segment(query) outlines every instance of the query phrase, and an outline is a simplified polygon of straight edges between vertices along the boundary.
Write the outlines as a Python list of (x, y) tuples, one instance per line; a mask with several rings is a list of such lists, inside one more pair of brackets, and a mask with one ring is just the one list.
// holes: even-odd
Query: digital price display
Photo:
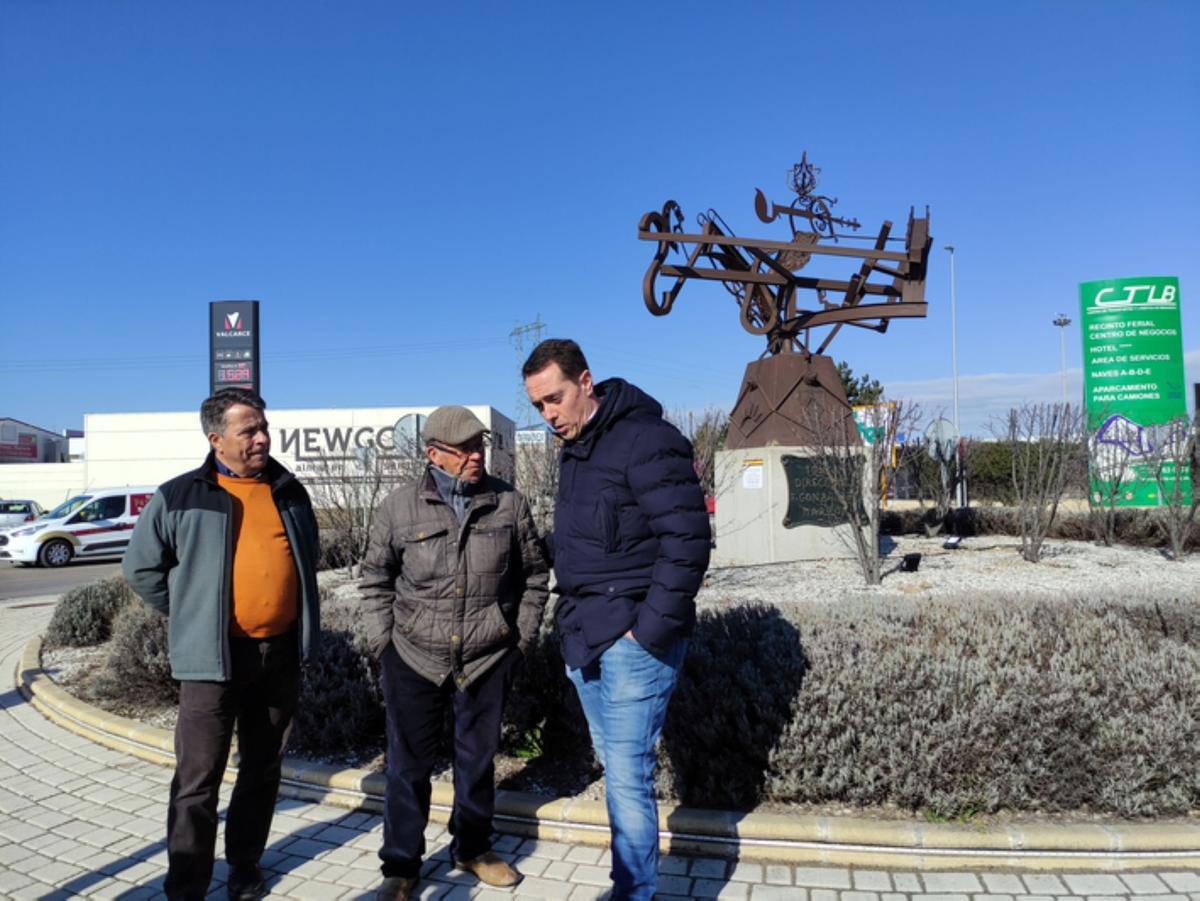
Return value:
[(259, 342), (259, 302), (254, 300), (210, 302), (210, 394), (225, 388), (238, 387), (261, 393)]

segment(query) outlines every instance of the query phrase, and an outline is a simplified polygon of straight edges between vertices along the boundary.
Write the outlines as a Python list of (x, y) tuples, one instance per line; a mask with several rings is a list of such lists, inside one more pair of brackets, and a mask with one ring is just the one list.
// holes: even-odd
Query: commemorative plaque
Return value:
[[(820, 462), (815, 458), (785, 454), (780, 458), (786, 479), (787, 495), (787, 509), (782, 522), (785, 528), (793, 528), (804, 525), (831, 527), (847, 524), (848, 520), (828, 475), (820, 470)], [(844, 491), (857, 491), (861, 496), (861, 488), (846, 484)]]

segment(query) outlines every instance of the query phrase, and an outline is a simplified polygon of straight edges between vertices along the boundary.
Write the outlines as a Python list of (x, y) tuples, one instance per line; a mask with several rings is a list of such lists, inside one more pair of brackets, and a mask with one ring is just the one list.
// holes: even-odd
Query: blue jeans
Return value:
[(579, 669), (568, 669), (568, 675), (575, 686), (588, 723), (595, 751), (605, 771), (607, 806), (612, 835), (612, 899), (651, 899), (656, 888), (658, 859), (658, 815), (654, 784), (656, 759), (655, 746), (663, 727), (667, 709), (687, 647), (687, 638), (678, 640), (663, 659), (656, 658), (631, 638), (621, 637), (594, 662)]

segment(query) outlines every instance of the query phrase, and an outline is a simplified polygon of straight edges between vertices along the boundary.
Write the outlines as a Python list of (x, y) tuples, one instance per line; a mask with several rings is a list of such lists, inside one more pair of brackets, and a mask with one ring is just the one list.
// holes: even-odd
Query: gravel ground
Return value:
[[(806, 561), (710, 570), (697, 603), (707, 606), (759, 601), (781, 605), (875, 599), (918, 598), (936, 599), (969, 593), (982, 594), (1016, 593), (1027, 597), (1077, 595), (1118, 597), (1152, 588), (1161, 597), (1200, 599), (1200, 556), (1194, 555), (1177, 564), (1156, 550), (1126, 547), (1105, 547), (1083, 542), (1049, 541), (1043, 546), (1043, 560), (1035, 565), (1021, 559), (1019, 538), (987, 536), (964, 540), (958, 550), (945, 550), (942, 539), (904, 536), (887, 540), (894, 544), (885, 557), (882, 586), (867, 587), (856, 562), (851, 559)], [(923, 555), (917, 572), (899, 572), (900, 559), (911, 552)]]

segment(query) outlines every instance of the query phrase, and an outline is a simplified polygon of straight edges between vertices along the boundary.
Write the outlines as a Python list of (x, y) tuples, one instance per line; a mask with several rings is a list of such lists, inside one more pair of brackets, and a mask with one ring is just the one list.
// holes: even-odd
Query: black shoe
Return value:
[(264, 895), (265, 889), (265, 881), (258, 864), (240, 865), (232, 867), (227, 884), (227, 896), (230, 901), (255, 901)]

